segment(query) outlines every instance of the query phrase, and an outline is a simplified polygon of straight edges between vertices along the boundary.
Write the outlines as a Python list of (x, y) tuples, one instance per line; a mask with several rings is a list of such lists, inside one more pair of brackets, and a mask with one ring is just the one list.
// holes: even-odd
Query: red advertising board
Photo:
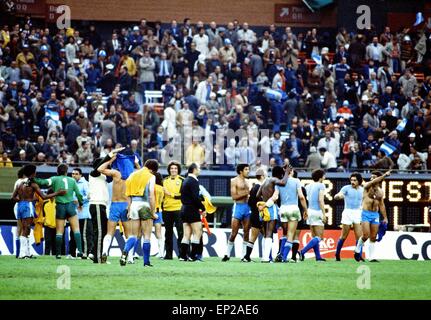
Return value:
[[(320, 252), (322, 257), (326, 259), (335, 259), (335, 254), (338, 240), (341, 234), (341, 229), (339, 230), (325, 230), (323, 239), (320, 243)], [(348, 237), (345, 241), (341, 253), (341, 258), (353, 258), (356, 241), (353, 230), (351, 230)], [(312, 238), (311, 231), (307, 230), (302, 230), (299, 237), (300, 244), (300, 248), (304, 248)], [(313, 249), (306, 254), (306, 258), (313, 258), (315, 257)], [(282, 234), (281, 228), (278, 232), (280, 237)]]
[(45, 16), (45, 9), (46, 1), (44, 0), (15, 0), (16, 8), (16, 13), (19, 15), (29, 15), (34, 16), (41, 17)]
[(318, 12), (312, 13), (306, 6), (302, 4), (293, 5), (291, 4), (275, 4), (274, 19), (275, 23), (281, 23), (304, 24), (317, 24), (321, 22), (321, 14)]

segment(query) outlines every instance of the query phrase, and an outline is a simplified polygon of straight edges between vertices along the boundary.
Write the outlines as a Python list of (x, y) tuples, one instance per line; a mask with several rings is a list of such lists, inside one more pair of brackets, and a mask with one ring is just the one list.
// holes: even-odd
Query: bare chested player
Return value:
[[(107, 225), (107, 233), (103, 240), (103, 250), (101, 259), (101, 263), (106, 263), (109, 249), (114, 235), (115, 233), (117, 224), (118, 224), (120, 220), (124, 228), (124, 232), (127, 239), (129, 235), (130, 225), (127, 215), (128, 198), (125, 194), (126, 188), (125, 180), (120, 171), (115, 169), (112, 169), (111, 166), (118, 156), (115, 154), (109, 161), (102, 164), (98, 169), (100, 173), (113, 178), (112, 191), (112, 200)], [(130, 262), (133, 262), (133, 255), (130, 255)], [(136, 168), (140, 168), (138, 164), (135, 164)]]
[(361, 261), (363, 260), (360, 254), (363, 245), (367, 239), (370, 239), (369, 252), (369, 258), (370, 262), (379, 262), (374, 257), (375, 244), (380, 222), (379, 219), (379, 211), (383, 216), (383, 223), (388, 223), (385, 205), (384, 204), (384, 194), (381, 186), (381, 182), (390, 175), (391, 169), (382, 175), (379, 171), (373, 171), (370, 178), (370, 181), (364, 185), (362, 205), (362, 215), (361, 224), (363, 236), (359, 239), (356, 247), (354, 256), (356, 261)]
[(291, 170), (290, 167), (287, 167), (285, 172), (282, 167), (277, 166), (273, 168), (272, 177), (267, 178), (263, 183), (258, 191), (257, 198), (262, 200), (266, 204), (258, 206), (259, 211), (262, 212), (265, 210), (268, 210), (268, 215), (263, 214), (261, 217), (264, 225), (265, 235), (263, 246), (262, 258), (261, 262), (270, 262), (270, 258), (272, 246), (272, 237), (274, 228), (276, 224), (276, 220), (278, 219), (278, 209), (277, 204), (274, 203), (274, 199), (278, 199), (278, 194), (274, 195), (276, 185), (281, 186), (285, 186)]
[(60, 190), (57, 192), (46, 195), (42, 192), (37, 184), (33, 180), (36, 173), (36, 166), (32, 165), (26, 165), (22, 170), (23, 175), (24, 177), (14, 191), (12, 198), (18, 202), (17, 213), (17, 217), (21, 222), (20, 245), (19, 259), (31, 258), (29, 238), (31, 227), (35, 213), (35, 207), (33, 201), (34, 201), (35, 193), (40, 196), (44, 200), (49, 199), (57, 196), (66, 194), (66, 190)]
[(233, 210), (233, 215), (231, 225), (232, 230), (227, 245), (227, 250), (226, 254), (221, 261), (228, 261), (230, 258), (231, 252), (234, 246), (234, 242), (241, 224), (242, 223), (244, 235), (243, 236), (243, 252), (241, 258), (245, 255), (249, 237), (250, 223), (250, 216), (251, 212), (248, 203), (248, 199), (250, 191), (250, 186), (248, 181), (248, 177), (250, 169), (248, 164), (239, 164), (236, 169), (238, 176), (232, 179), (231, 180), (231, 196), (234, 201)]

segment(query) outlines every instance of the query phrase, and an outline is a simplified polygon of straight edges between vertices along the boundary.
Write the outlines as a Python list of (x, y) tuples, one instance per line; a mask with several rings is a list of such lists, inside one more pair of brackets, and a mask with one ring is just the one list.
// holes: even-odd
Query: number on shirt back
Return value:
[(65, 190), (68, 190), (68, 183), (67, 178), (63, 178), (62, 181), (64, 182)]

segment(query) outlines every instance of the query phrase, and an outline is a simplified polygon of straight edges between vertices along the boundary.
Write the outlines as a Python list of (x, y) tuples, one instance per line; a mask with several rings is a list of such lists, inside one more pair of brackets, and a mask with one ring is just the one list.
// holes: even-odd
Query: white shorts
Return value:
[(292, 221), (301, 221), (301, 216), (299, 208), (297, 205), (282, 205), (279, 210), (279, 216), (280, 222), (284, 223)]
[(323, 219), (323, 214), (321, 210), (308, 209), (308, 215), (307, 224), (311, 226), (324, 226)]
[(342, 224), (344, 225), (361, 224), (362, 209), (345, 209), (344, 210), (342, 213), (341, 225)]
[(139, 214), (139, 210), (143, 207), (145, 206), (150, 207), (150, 205), (147, 201), (132, 200), (130, 207), (130, 213), (129, 211), (130, 219), (131, 220), (140, 220)]

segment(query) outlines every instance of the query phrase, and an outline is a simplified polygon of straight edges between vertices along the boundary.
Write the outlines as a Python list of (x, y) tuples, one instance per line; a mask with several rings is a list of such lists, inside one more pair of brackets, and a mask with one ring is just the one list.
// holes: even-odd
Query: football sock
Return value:
[(293, 243), (289, 241), (286, 241), (284, 246), (283, 249), (282, 253), (283, 257), (283, 261), (287, 261), (287, 258), (290, 251), (292, 249)]
[(230, 257), (232, 250), (234, 246), (234, 242), (228, 241), (226, 254), (229, 258)]
[(315, 253), (315, 257), (317, 261), (318, 260), (322, 259), (321, 255), (320, 254), (320, 240), (322, 240), (318, 237), (315, 237), (315, 239), (317, 239), (315, 244), (313, 248)]
[(82, 254), (82, 244), (81, 235), (80, 231), (76, 231), (78, 232), (74, 232), (74, 238), (76, 246), (76, 247), (78, 250), (78, 252)]
[(314, 246), (321, 240), (317, 237), (314, 237), (313, 239), (309, 241), (309, 242), (301, 251), (304, 255), (307, 252), (312, 248), (314, 248)]
[(26, 237), (22, 236), (20, 236), (19, 239), (20, 243), (20, 247), (19, 256), (21, 258), (25, 256), (26, 254)]
[(108, 234), (106, 234), (103, 240), (103, 247), (102, 254), (108, 255), (108, 253), (112, 240), (112, 236)]
[(135, 245), (137, 241), (137, 240), (136, 236), (130, 236), (127, 240), (125, 245), (124, 250), (126, 253), (130, 253), (129, 252)]
[(251, 254), (253, 250), (254, 244), (250, 242), (247, 243), (246, 253), (244, 257), (247, 259), (250, 259)]
[(336, 251), (336, 255), (340, 255), (343, 245), (345, 240), (340, 238), (338, 241)]
[(375, 247), (376, 242), (374, 242), (370, 240), (369, 249), (369, 260), (370, 260), (374, 259)]
[(144, 239), (143, 242), (143, 251), (144, 265), (146, 264), (150, 264), (150, 258), (151, 244), (150, 240), (146, 239)]
[(282, 255), (283, 255), (284, 248), (287, 240), (287, 238), (283, 236), (280, 240), (279, 243), (279, 254)]
[(296, 257), (299, 247), (299, 240), (295, 240), (293, 241), (292, 252), (292, 259), (295, 259), (296, 261)]
[(56, 255), (61, 255), (62, 243), (63, 239), (63, 235), (61, 234), (56, 234)]
[(362, 238), (361, 236), (357, 242), (356, 248), (355, 249), (355, 253), (359, 253), (362, 252), (362, 247), (364, 243), (363, 239)]
[(164, 254), (164, 239), (161, 237), (162, 238), (158, 239), (158, 243), (159, 255), (162, 257)]

